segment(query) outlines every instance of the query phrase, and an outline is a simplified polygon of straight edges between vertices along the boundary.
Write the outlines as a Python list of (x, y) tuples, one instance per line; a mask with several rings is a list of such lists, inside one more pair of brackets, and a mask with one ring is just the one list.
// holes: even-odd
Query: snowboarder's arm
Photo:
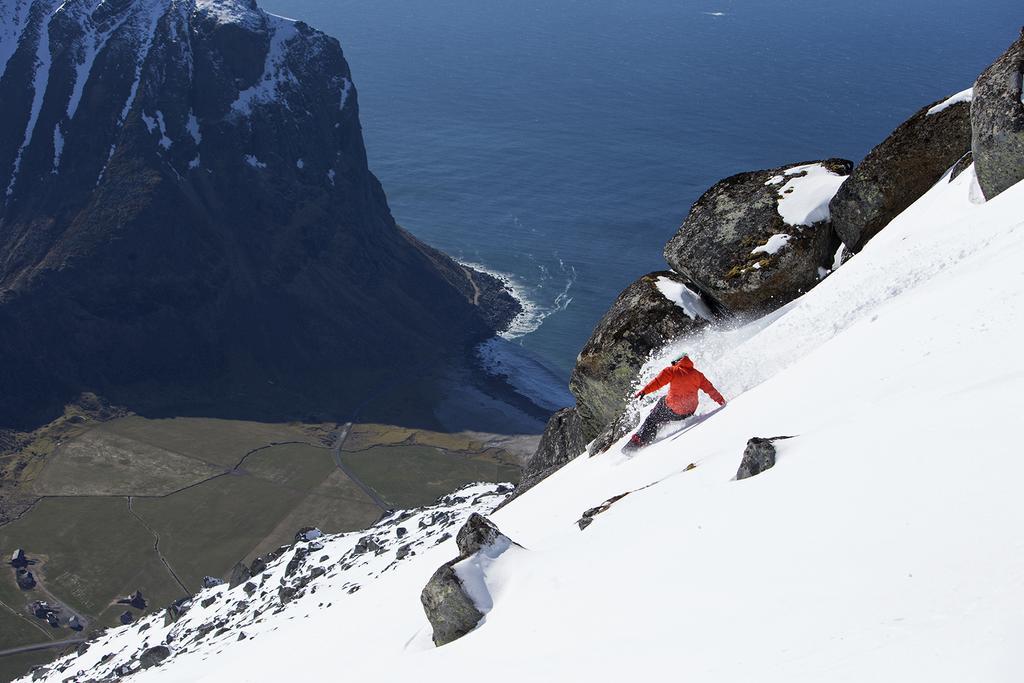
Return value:
[(716, 402), (720, 405), (724, 406), (726, 402), (724, 398), (721, 394), (705, 376), (701, 375), (701, 389), (711, 397)]
[(636, 395), (637, 398), (655, 392), (671, 382), (671, 368), (665, 368), (649, 383), (639, 391)]

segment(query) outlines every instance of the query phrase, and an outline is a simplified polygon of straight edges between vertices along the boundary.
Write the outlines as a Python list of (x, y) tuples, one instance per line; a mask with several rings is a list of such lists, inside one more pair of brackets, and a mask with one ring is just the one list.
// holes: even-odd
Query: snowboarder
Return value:
[(698, 405), (698, 391), (702, 390), (721, 406), (726, 404), (725, 399), (705, 376), (695, 368), (688, 355), (684, 353), (673, 361), (671, 365), (665, 368), (648, 384), (633, 397), (639, 398), (657, 391), (669, 384), (669, 393), (661, 398), (642, 425), (626, 445), (626, 449), (633, 450), (649, 445), (655, 438), (659, 428), (667, 422), (683, 420), (692, 416)]

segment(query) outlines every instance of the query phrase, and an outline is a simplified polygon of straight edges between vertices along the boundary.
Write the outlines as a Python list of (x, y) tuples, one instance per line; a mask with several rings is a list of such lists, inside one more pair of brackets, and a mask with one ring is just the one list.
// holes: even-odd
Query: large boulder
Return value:
[(570, 388), (577, 401), (577, 411), (580, 422), (580, 434), (572, 438), (589, 442), (622, 412), (638, 372), (653, 352), (681, 335), (697, 332), (716, 319), (715, 305), (699, 294), (693, 285), (677, 273), (662, 271), (643, 276), (623, 291), (600, 321), (580, 353), (570, 379)]
[[(511, 546), (517, 545), (484, 516), (474, 513), (459, 531), (456, 540), (460, 555), (437, 569), (421, 592), (421, 604), (433, 630), (433, 642), (439, 647), (460, 638), (475, 629), (490, 607), (490, 598), (480, 594), (488, 591), (479, 567), (482, 562), (493, 561)], [(467, 587), (464, 572), (471, 573), (470, 584), (474, 587)], [(488, 604), (482, 604), (481, 599), (486, 599)]]
[(975, 84), (971, 113), (973, 136), (972, 146), (978, 180), (985, 197), (991, 199), (1024, 178), (1024, 103), (1022, 99), (1022, 75), (1024, 71), (1024, 28), (1021, 36), (1001, 57), (980, 75)]
[(839, 158), (743, 173), (719, 181), (695, 202), (682, 226), (665, 247), (664, 257), (672, 268), (691, 280), (699, 289), (733, 313), (762, 315), (787, 303), (813, 287), (831, 262), (837, 243), (829, 222), (828, 204), (853, 168), (852, 162)]
[(863, 159), (829, 204), (833, 228), (850, 251), (858, 251), (893, 219), (920, 197), (941, 178), (943, 174), (971, 149), (971, 118), (970, 92), (966, 91), (922, 108), (902, 124)]

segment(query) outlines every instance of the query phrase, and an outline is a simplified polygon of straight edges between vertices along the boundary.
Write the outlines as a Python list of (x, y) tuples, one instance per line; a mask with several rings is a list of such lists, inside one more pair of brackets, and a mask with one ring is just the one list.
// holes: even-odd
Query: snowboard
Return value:
[(663, 429), (661, 434), (651, 442), (642, 446), (633, 446), (628, 440), (621, 450), (625, 454), (633, 454), (665, 441), (674, 440), (678, 438), (691, 429), (723, 410), (727, 406), (719, 406), (713, 410), (703, 414), (690, 417), (684, 420), (674, 428), (666, 430)]

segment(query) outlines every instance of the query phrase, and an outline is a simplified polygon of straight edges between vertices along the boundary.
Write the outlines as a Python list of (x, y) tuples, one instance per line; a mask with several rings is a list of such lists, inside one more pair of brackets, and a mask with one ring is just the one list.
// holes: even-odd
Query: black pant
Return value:
[(661, 397), (651, 412), (634, 436), (640, 443), (640, 445), (647, 445), (654, 440), (660, 427), (669, 422), (682, 420), (691, 417), (694, 413), (683, 414), (675, 413), (666, 403), (665, 397)]

